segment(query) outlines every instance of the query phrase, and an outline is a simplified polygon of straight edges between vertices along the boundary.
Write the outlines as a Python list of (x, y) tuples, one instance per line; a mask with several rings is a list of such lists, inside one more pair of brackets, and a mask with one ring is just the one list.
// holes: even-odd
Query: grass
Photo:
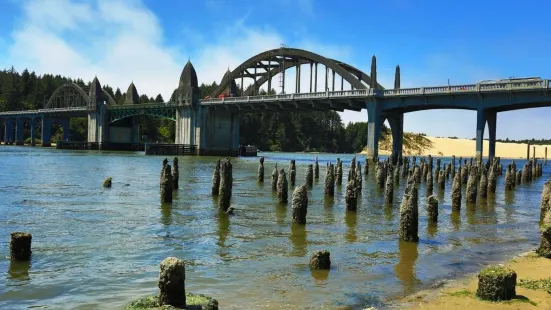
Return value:
[(551, 278), (546, 278), (548, 279), (533, 280), (529, 280), (523, 279), (519, 280), (518, 286), (526, 288), (532, 290), (542, 290), (546, 291), (551, 294)]
[(479, 275), (480, 277), (489, 276), (503, 275), (504, 276), (512, 276), (514, 272), (514, 271), (511, 270), (507, 268), (500, 266), (491, 266), (482, 270)]
[(527, 298), (527, 297), (519, 295), (515, 296), (512, 300), (504, 301), (498, 301), (498, 302), (483, 300), (476, 297), (475, 293), (467, 290), (459, 290), (461, 291), (451, 292), (447, 292), (446, 294), (450, 296), (457, 297), (468, 297), (475, 298), (483, 302), (498, 303), (502, 304), (523, 303), (528, 303), (534, 306), (537, 306), (537, 303), (534, 302)]
[[(218, 302), (215, 300), (204, 295), (198, 294), (194, 294), (186, 293), (186, 300), (187, 310), (211, 310), (218, 309)], [(158, 304), (158, 300), (156, 296), (150, 296), (133, 302), (125, 307), (124, 310), (175, 310), (182, 309), (177, 307), (169, 306), (164, 306), (160, 307)]]

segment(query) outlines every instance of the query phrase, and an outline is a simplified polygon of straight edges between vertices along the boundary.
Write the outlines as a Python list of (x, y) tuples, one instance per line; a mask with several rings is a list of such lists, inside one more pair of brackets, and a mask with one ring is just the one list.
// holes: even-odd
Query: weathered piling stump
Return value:
[(488, 186), (487, 171), (485, 166), (482, 166), (479, 188), (480, 195), (482, 198), (486, 198), (488, 193)]
[(342, 160), (341, 162), (340, 158), (337, 158), (336, 170), (335, 173), (336, 181), (336, 185), (342, 185), (342, 176), (343, 172), (342, 167)]
[(296, 182), (296, 167), (295, 160), (290, 160), (289, 173), (289, 181), (290, 185), (294, 187)]
[(451, 174), (451, 164), (447, 164), (447, 166), (445, 163), (444, 167), (446, 178), (447, 179), (449, 179)]
[(220, 175), (220, 181), (218, 202), (219, 208), (222, 212), (227, 212), (230, 206), (231, 197), (232, 193), (232, 164), (228, 158), (221, 162)]
[(540, 245), (536, 252), (540, 257), (544, 257), (550, 259), (551, 259), (551, 224), (549, 223), (544, 223), (540, 228)]
[(353, 211), (357, 210), (357, 191), (355, 181), (356, 180), (352, 179), (351, 180), (347, 182), (346, 188), (345, 199), (346, 210)]
[(419, 242), (418, 231), (418, 191), (416, 187), (414, 182), (409, 182), (400, 208), (400, 224), (399, 237), (401, 241), (415, 242)]
[(452, 192), (451, 196), (452, 200), (452, 210), (460, 210), (461, 206), (461, 200), (462, 196), (461, 189), (461, 174), (457, 172), (453, 180), (452, 188)]
[(521, 184), (522, 176), (522, 172), (521, 170), (517, 170), (516, 173), (516, 185), (520, 185)]
[(376, 182), (379, 188), (384, 188), (385, 184), (385, 172), (384, 165), (382, 162), (378, 162), (377, 165), (376, 178)]
[(393, 182), (394, 175), (392, 166), (389, 166), (387, 173), (385, 188), (385, 202), (388, 204), (392, 203), (394, 194), (393, 195), (394, 185), (394, 180)]
[(178, 158), (174, 156), (172, 168), (173, 184), (173, 189), (176, 190), (178, 189), (179, 185), (179, 167)]
[(512, 166), (510, 163), (507, 167), (505, 178), (505, 191), (509, 191), (513, 190), (514, 186), (514, 182), (515, 182), (513, 177)]
[(461, 180), (462, 184), (467, 184), (469, 175), (469, 170), (467, 166), (466, 165), (461, 168)]
[(334, 179), (334, 166), (330, 163), (326, 171), (326, 174), (324, 182), (324, 194), (331, 197), (334, 197), (335, 180)]
[(305, 184), (310, 188), (314, 187), (313, 186), (313, 166), (314, 165), (310, 164), (307, 166), (307, 170), (305, 176)]
[(359, 162), (356, 165), (355, 180), (356, 184), (357, 196), (360, 197), (362, 188), (363, 186), (363, 181), (361, 171), (361, 166)]
[[(548, 181), (544, 184), (541, 196), (540, 215), (540, 220), (543, 220), (546, 215), (551, 212), (551, 180), (549, 181)], [(547, 224), (551, 224), (551, 221), (550, 223)]]
[(264, 181), (264, 156), (260, 157), (259, 162), (258, 173), (257, 171), (258, 182), (263, 183)]
[(400, 170), (398, 165), (395, 170), (394, 168), (394, 174), (393, 178), (395, 185), (395, 186), (399, 186), (400, 182)]
[(284, 169), (280, 169), (277, 184), (277, 197), (280, 203), (287, 203), (288, 201), (288, 185), (286, 173), (285, 174)]
[(491, 266), (481, 271), (478, 276), (478, 286), (476, 296), (484, 300), (496, 301), (509, 300), (516, 296), (516, 282), (517, 276), (514, 271), (504, 267), (498, 266)]
[(469, 170), (469, 174), (468, 179), (466, 190), (466, 202), (469, 203), (476, 203), (477, 193), (478, 180), (477, 173), (477, 168), (476, 166), (472, 166)]
[(307, 185), (305, 184), (295, 188), (292, 198), (292, 219), (293, 223), (300, 224), (306, 224), (306, 217), (307, 213), (308, 201)]
[(436, 165), (434, 173), (434, 181), (437, 185), (438, 183), (441, 167), (441, 160), (442, 159), (438, 158), (436, 160)]
[(217, 196), (219, 194), (220, 180), (220, 171), (221, 163), (220, 159), (218, 159), (214, 172), (213, 171), (212, 184), (211, 191), (213, 196)]
[(452, 156), (451, 167), (451, 177), (454, 178), (455, 176), (456, 171), (455, 166), (456, 159), (455, 155)]
[(491, 164), (489, 172), (488, 173), (488, 185), (487, 190), (489, 196), (491, 194), (489, 193), (495, 194), (496, 190), (497, 177), (496, 176), (498, 165), (497, 161), (495, 161)]
[(278, 173), (277, 162), (276, 164), (273, 171), (272, 170), (271, 179), (271, 185), (272, 191), (277, 191), (277, 184), (279, 172)]
[(417, 184), (421, 182), (421, 167), (419, 165), (415, 165), (414, 168), (414, 172), (413, 172), (415, 183), (417, 183)]
[(185, 279), (185, 265), (184, 261), (173, 257), (168, 257), (161, 262), (159, 275), (158, 286), (160, 290), (158, 298), (158, 302), (160, 306), (168, 305), (181, 308), (186, 308)]
[(166, 164), (161, 175), (160, 186), (160, 190), (161, 202), (164, 203), (171, 203), (173, 199), (173, 179), (171, 171), (171, 166), (168, 164)]
[(429, 221), (433, 222), (437, 222), (438, 214), (438, 201), (434, 195), (430, 195), (427, 200), (427, 216)]
[(355, 173), (356, 175), (356, 159), (354, 156), (351, 161), (351, 163), (348, 176), (348, 181), (349, 181), (356, 178)]
[(10, 235), (10, 257), (12, 260), (25, 261), (29, 261), (32, 253), (31, 248), (32, 236), (30, 233), (22, 232), (12, 232)]
[(316, 155), (314, 166), (314, 179), (318, 180), (319, 178), (319, 167), (318, 158)]
[(427, 170), (426, 183), (426, 192), (428, 196), (432, 195), (433, 191), (433, 184), (434, 186), (432, 171), (432, 167), (433, 166), (429, 165)]
[(444, 190), (445, 188), (446, 175), (444, 170), (441, 170), (438, 177), (438, 188)]
[(369, 166), (367, 158), (365, 161), (364, 168), (364, 174), (366, 177), (369, 173)]
[(311, 256), (309, 264), (310, 268), (315, 269), (330, 269), (331, 263), (330, 256), (330, 252), (326, 250), (322, 250), (324, 251), (317, 251)]
[(106, 188), (111, 188), (112, 186), (112, 177), (109, 177), (105, 179), (103, 183), (103, 187)]

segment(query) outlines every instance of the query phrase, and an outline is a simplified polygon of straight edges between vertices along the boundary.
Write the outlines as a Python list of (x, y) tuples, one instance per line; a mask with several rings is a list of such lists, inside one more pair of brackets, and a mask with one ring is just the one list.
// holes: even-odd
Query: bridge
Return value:
[[(50, 145), (51, 124), (57, 122), (64, 128), (64, 138), (69, 138), (69, 118), (84, 116), (88, 118), (88, 143), (120, 142), (133, 143), (139, 142), (136, 116), (147, 115), (176, 121), (176, 144), (197, 145), (198, 155), (209, 155), (234, 156), (238, 153), (239, 127), (239, 116), (243, 113), (274, 111), (350, 110), (359, 111), (366, 109), (368, 124), (368, 158), (378, 158), (378, 141), (383, 122), (388, 120), (393, 136), (392, 156), (394, 161), (402, 151), (403, 127), (403, 114), (410, 112), (432, 109), (464, 109), (477, 111), (476, 142), (476, 156), (480, 159), (483, 153), (483, 135), (487, 123), (489, 132), (489, 157), (495, 157), (496, 121), (498, 112), (520, 109), (551, 106), (549, 80), (535, 79), (514, 79), (463, 85), (455, 85), (412, 88), (401, 88), (399, 65), (396, 70), (394, 88), (387, 89), (377, 83), (376, 59), (373, 55), (370, 76), (348, 64), (304, 50), (289, 48), (279, 48), (255, 55), (233, 70), (225, 73), (220, 84), (208, 98), (201, 99), (196, 71), (189, 60), (183, 69), (178, 86), (170, 102), (139, 104), (137, 89), (133, 83), (128, 87), (124, 104), (117, 104), (102, 88), (96, 76), (90, 87), (84, 88), (74, 84), (65, 84), (56, 90), (44, 108), (38, 110), (0, 112), (0, 118), (4, 125), (4, 144), (23, 144), (25, 123), (31, 130), (31, 145), (34, 145), (36, 126), (41, 123), (41, 142), (44, 147)], [(272, 79), (279, 75), (281, 95), (259, 95), (261, 87), (266, 86), (268, 90), (272, 90)], [(295, 70), (295, 93), (285, 93), (286, 71)], [(301, 74), (302, 69), (307, 68), (307, 91), (302, 93)], [(321, 87), (326, 91), (318, 91), (318, 65), (326, 67), (320, 74), (323, 79)], [(245, 89), (245, 79), (251, 81), (251, 86)], [(336, 76), (340, 77), (340, 89), (334, 90), (339, 85)], [(344, 90), (345, 81), (350, 89)], [(240, 80), (241, 89), (235, 82)]]

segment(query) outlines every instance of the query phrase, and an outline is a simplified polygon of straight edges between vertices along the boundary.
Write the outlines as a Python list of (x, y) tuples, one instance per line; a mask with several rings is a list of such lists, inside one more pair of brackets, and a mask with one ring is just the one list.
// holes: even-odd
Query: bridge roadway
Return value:
[[(227, 110), (248, 111), (275, 111), (290, 110), (294, 111), (327, 110), (343, 111), (348, 110), (360, 111), (367, 108), (368, 120), (368, 157), (376, 158), (378, 154), (378, 138), (382, 124), (388, 119), (393, 135), (393, 153), (398, 154), (402, 151), (403, 113), (432, 109), (464, 109), (477, 111), (477, 157), (482, 157), (482, 139), (486, 123), (488, 124), (490, 140), (489, 157), (495, 156), (495, 126), (497, 112), (519, 109), (551, 106), (549, 94), (551, 86), (548, 79), (536, 81), (483, 83), (462, 85), (393, 89), (362, 89), (320, 92), (204, 99), (200, 101), (201, 106)], [(111, 124), (124, 118), (140, 115), (151, 115), (176, 120), (176, 114), (179, 104), (168, 102), (131, 105), (105, 105), (108, 116), (108, 123)], [(33, 119), (32, 128), (35, 124), (34, 120), (45, 116), (52, 117), (75, 117), (88, 115), (89, 106), (43, 109), (37, 110), (1, 112), (0, 119), (13, 119), (24, 118)]]

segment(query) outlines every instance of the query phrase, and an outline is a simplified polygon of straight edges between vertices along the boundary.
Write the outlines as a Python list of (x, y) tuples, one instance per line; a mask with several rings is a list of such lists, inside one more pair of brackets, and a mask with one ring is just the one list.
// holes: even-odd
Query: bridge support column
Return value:
[(36, 126), (37, 118), (32, 118), (30, 124), (30, 130), (31, 142), (31, 146), (35, 146), (36, 144)]
[(487, 111), (486, 114), (486, 118), (488, 126), (489, 133), (489, 158), (492, 159), (495, 157), (496, 137), (496, 130), (497, 112), (495, 111)]
[(367, 105), (368, 120), (367, 139), (367, 159), (371, 159), (374, 163), (378, 158), (378, 145), (381, 127), (381, 114), (379, 106), (376, 102), (368, 102)]
[(16, 131), (15, 144), (18, 145), (24, 145), (24, 130), (25, 120), (22, 118), (17, 118), (16, 121)]
[(108, 141), (108, 123), (106, 117), (107, 116), (105, 107), (103, 105), (99, 105), (96, 111), (90, 111), (88, 114), (88, 143), (97, 143), (100, 150), (101, 148), (101, 144)]
[(52, 120), (46, 117), (47, 116), (42, 116), (41, 125), (42, 126), (41, 131), (41, 146), (46, 147), (52, 146), (51, 145), (51, 132)]
[(66, 141), (70, 140), (70, 119), (62, 119), (61, 121), (60, 119), (60, 124), (63, 130), (63, 140)]
[(398, 114), (400, 115), (395, 115), (387, 117), (390, 127), (392, 134), (393, 143), (392, 146), (392, 151), (391, 160), (393, 165), (397, 165), (399, 156), (402, 154), (403, 148), (403, 114)]
[(484, 133), (486, 122), (485, 111), (481, 109), (480, 108), (477, 112), (476, 145), (476, 158), (477, 162), (481, 161), (483, 157), (483, 141)]
[(14, 140), (14, 128), (13, 124), (14, 120), (12, 119), (6, 119), (5, 124), (5, 140), (4, 140), (6, 145), (11, 144), (13, 144)]
[(5, 144), (5, 120), (0, 118), (0, 145), (3, 141)]

